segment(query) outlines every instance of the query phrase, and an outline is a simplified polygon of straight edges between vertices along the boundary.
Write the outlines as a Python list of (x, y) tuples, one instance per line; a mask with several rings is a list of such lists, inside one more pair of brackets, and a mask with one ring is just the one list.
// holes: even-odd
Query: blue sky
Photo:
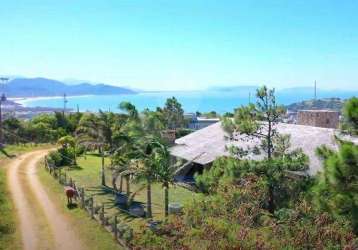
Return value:
[(51, 0), (45, 1), (3, 0), (0, 9), (0, 75), (22, 75), (30, 77), (40, 76), (58, 79), (74, 78), (147, 89), (201, 89), (217, 85), (247, 85), (266, 84), (280, 88), (287, 87), (312, 85), (316, 79), (320, 88), (331, 88), (358, 89), (358, 1), (263, 1), (212, 1), (208, 0), (126, 1), (117, 0), (109, 1), (71, 0), (55, 1)]

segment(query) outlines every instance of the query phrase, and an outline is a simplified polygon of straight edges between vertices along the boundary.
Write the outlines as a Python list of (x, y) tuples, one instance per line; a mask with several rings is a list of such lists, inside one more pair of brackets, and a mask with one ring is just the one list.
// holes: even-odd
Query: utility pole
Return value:
[[(2, 112), (2, 103), (6, 101), (6, 98), (5, 93), (2, 93), (0, 99), (0, 147), (3, 147), (3, 135)], [(7, 83), (9, 79), (5, 77), (0, 77), (0, 83), (4, 84), (1, 86), (3, 86)]]
[(314, 86), (314, 100), (318, 99), (317, 98), (317, 84), (315, 79)]
[(251, 104), (251, 92), (249, 92), (249, 104)]
[(68, 101), (67, 98), (66, 93), (64, 93), (63, 98), (63, 117), (65, 117), (66, 107)]

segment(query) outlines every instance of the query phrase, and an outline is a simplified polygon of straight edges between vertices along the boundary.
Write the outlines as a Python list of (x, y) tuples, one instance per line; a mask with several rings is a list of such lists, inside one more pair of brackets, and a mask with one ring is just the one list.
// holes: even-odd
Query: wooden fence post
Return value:
[(113, 228), (114, 236), (117, 242), (118, 236), (118, 230), (117, 225), (118, 221), (117, 220), (117, 216), (115, 216), (114, 219), (114, 223)]
[(85, 193), (84, 188), (81, 188), (81, 207), (84, 208), (85, 208), (85, 196), (84, 198)]
[(47, 157), (46, 155), (44, 158), (44, 164), (46, 169), (49, 170), (48, 166)]
[(60, 184), (61, 184), (61, 168), (59, 168), (58, 173), (59, 171), (58, 175), (58, 179)]
[(90, 206), (91, 218), (94, 219), (94, 204), (93, 197), (91, 197), (90, 203), (91, 205)]
[(105, 224), (104, 221), (104, 204), (102, 204), (100, 217), (101, 221), (101, 224), (104, 225)]
[(65, 170), (64, 175), (64, 185), (67, 185), (67, 175)]

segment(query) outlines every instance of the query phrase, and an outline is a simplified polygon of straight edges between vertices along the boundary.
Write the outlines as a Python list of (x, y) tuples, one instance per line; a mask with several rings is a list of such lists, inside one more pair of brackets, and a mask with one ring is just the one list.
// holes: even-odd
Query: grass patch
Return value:
[[(105, 208), (106, 214), (112, 216), (117, 215), (120, 220), (130, 225), (134, 230), (144, 223), (146, 219), (132, 217), (115, 205), (114, 195), (112, 193), (110, 189), (101, 186), (101, 157), (94, 154), (89, 154), (84, 157), (83, 156), (78, 158), (78, 167), (72, 168), (64, 168), (68, 176), (70, 176), (76, 183), (76, 185), (85, 188), (86, 195), (93, 196), (95, 203), (99, 205), (104, 204)], [(153, 183), (152, 188), (152, 207), (153, 219), (158, 220), (164, 219), (164, 194), (162, 186), (160, 183)], [(172, 186), (169, 190), (169, 202), (178, 202), (184, 204), (190, 201), (198, 195), (182, 187), (176, 186)], [(143, 189), (136, 194), (134, 201), (139, 203), (146, 204), (146, 189)], [(106, 169), (106, 184), (111, 187), (111, 172)], [(135, 184), (131, 183), (130, 188), (133, 193), (140, 188), (143, 184)], [(126, 185), (124, 180), (123, 187), (123, 192), (126, 192)], [(109, 166), (109, 160), (108, 157), (105, 161), (105, 165)], [(117, 182), (117, 186), (119, 189), (119, 179)]]
[(55, 180), (44, 168), (42, 162), (38, 172), (40, 181), (44, 184), (45, 189), (49, 196), (59, 209), (68, 219), (74, 227), (74, 231), (79, 235), (86, 248), (90, 250), (92, 249), (94, 250), (101, 249), (105, 250), (116, 249), (122, 249), (120, 245), (115, 242), (111, 234), (104, 229), (95, 221), (90, 218), (87, 213), (83, 210), (78, 208), (72, 209), (67, 209), (67, 200), (64, 194), (63, 186), (59, 184)]
[(21, 249), (21, 239), (20, 234), (17, 230), (16, 223), (16, 218), (14, 210), (14, 206), (10, 198), (10, 194), (6, 182), (6, 175), (5, 168), (0, 168), (0, 249)]

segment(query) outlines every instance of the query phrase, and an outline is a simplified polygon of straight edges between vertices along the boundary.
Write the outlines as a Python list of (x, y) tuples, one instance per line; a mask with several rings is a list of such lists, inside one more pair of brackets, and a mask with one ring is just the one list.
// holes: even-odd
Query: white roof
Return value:
[[(228, 155), (230, 153), (226, 150), (227, 146), (234, 145), (245, 149), (249, 146), (259, 145), (260, 141), (251, 137), (249, 138), (245, 135), (240, 134), (235, 136), (235, 140), (228, 139), (226, 133), (221, 126), (221, 121), (183, 137), (176, 140), (175, 145), (170, 149), (172, 155), (190, 161), (200, 164), (205, 165), (214, 161), (218, 157)], [(334, 139), (335, 129), (283, 123), (278, 123), (275, 127), (280, 134), (291, 134), (291, 150), (301, 148), (309, 158), (310, 162), (309, 174), (313, 175), (320, 171), (322, 167), (320, 160), (315, 153), (316, 148), (322, 145), (326, 145), (333, 149), (337, 149), (338, 147)], [(263, 157), (263, 155), (259, 156), (251, 154), (247, 157), (254, 159), (259, 159)], [(358, 144), (358, 138), (346, 138)]]

